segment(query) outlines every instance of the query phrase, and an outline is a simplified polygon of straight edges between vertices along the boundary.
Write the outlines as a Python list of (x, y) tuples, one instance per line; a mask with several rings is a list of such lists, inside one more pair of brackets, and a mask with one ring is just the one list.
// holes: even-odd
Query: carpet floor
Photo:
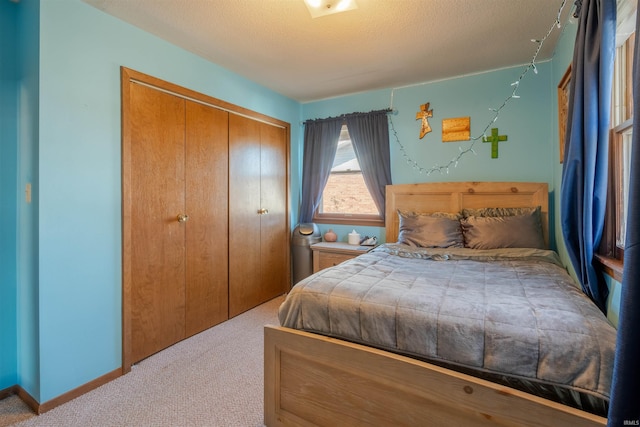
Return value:
[(16, 395), (0, 401), (0, 426), (33, 427), (37, 426), (56, 427), (178, 426), (182, 427), (235, 426), (263, 426), (263, 325), (278, 324), (277, 310), (284, 298), (279, 297), (168, 348), (134, 365), (131, 372), (96, 389), (39, 416), (34, 415)]

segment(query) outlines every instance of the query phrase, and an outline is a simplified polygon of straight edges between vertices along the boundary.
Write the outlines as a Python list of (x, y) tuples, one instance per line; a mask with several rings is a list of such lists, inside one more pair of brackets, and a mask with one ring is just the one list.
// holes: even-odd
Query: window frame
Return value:
[[(618, 281), (622, 281), (624, 262), (624, 248), (617, 246), (617, 234), (619, 229), (620, 207), (621, 194), (623, 186), (621, 182), (623, 173), (622, 168), (623, 134), (630, 129), (633, 129), (633, 75), (632, 70), (635, 34), (633, 32), (620, 46), (623, 50), (618, 50), (624, 55), (622, 67), (617, 67), (614, 77), (614, 86), (612, 96), (611, 129), (609, 135), (609, 153), (608, 164), (609, 168), (607, 201), (605, 215), (605, 221), (601, 244), (595, 256), (596, 261), (604, 272)], [(624, 91), (618, 91), (616, 85), (622, 71), (624, 74)], [(617, 98), (622, 98), (622, 110), (616, 102)]]
[[(321, 205), (320, 203), (314, 212), (312, 220), (316, 223), (328, 224), (347, 225), (372, 226), (385, 227), (384, 212), (380, 212), (377, 214), (364, 214), (342, 213), (333, 212), (329, 213), (319, 212)], [(346, 123), (342, 125), (348, 133), (348, 128)], [(371, 198), (373, 198), (365, 184), (365, 187)], [(322, 194), (324, 194), (325, 188), (322, 189)], [(362, 174), (362, 167), (360, 170), (360, 174)]]
[(316, 223), (328, 224), (349, 225), (372, 226), (383, 227), (385, 226), (385, 222), (381, 215), (348, 214), (330, 213), (319, 213), (316, 211), (313, 217), (313, 221)]

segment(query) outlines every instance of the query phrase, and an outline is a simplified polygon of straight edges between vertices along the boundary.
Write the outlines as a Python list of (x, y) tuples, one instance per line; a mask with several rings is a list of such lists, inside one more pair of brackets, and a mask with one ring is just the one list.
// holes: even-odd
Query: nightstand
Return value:
[(347, 243), (339, 242), (322, 242), (309, 245), (313, 252), (313, 271), (314, 273), (328, 267), (334, 266), (342, 262), (368, 252), (374, 248), (373, 246), (361, 246), (351, 245)]

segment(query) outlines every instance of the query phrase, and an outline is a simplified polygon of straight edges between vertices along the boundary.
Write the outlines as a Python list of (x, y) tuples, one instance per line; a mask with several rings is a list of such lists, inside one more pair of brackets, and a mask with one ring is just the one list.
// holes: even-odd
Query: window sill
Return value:
[(594, 255), (597, 266), (606, 274), (610, 276), (619, 282), (622, 282), (623, 272), (623, 261), (618, 259), (612, 258), (597, 254)]
[(313, 222), (317, 223), (326, 224), (349, 225), (383, 227), (385, 226), (385, 221), (379, 218), (375, 218), (356, 215), (350, 216), (335, 216), (325, 215), (319, 216), (317, 215), (313, 217)]

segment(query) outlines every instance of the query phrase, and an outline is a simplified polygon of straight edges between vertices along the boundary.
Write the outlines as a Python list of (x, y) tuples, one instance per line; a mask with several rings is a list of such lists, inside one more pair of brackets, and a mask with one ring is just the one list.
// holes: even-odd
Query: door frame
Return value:
[[(285, 129), (286, 147), (286, 207), (287, 229), (290, 230), (290, 157), (291, 145), (290, 124), (286, 122), (268, 116), (212, 97), (122, 66), (121, 71), (121, 153), (122, 231), (122, 374), (128, 373), (133, 363), (131, 355), (132, 335), (131, 326), (132, 294), (132, 227), (131, 223), (132, 199), (132, 191), (131, 168), (132, 163), (131, 146), (131, 126), (130, 115), (131, 107), (130, 84), (140, 84), (184, 98), (232, 113), (243, 116)], [(286, 272), (290, 276), (290, 255), (287, 250), (286, 261)], [(288, 276), (287, 283), (291, 280)]]

